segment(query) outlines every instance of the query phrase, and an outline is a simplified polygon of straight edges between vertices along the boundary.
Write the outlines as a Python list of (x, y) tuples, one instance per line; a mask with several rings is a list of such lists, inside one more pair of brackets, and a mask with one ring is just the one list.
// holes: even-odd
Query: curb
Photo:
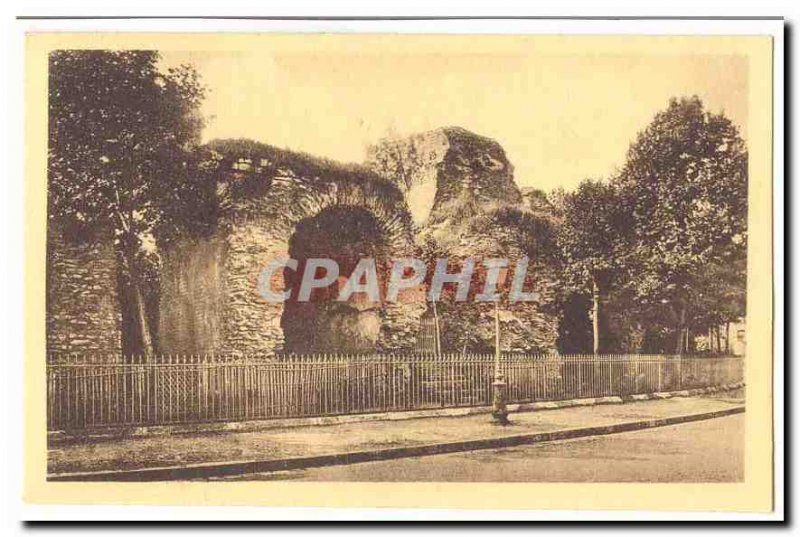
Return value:
[[(63, 431), (48, 432), (47, 441), (49, 447), (89, 441), (96, 442), (170, 435), (215, 434), (234, 432), (254, 432), (279, 428), (314, 426), (322, 426), (379, 421), (397, 421), (433, 417), (459, 417), (492, 413), (492, 406), (464, 407), (332, 416), (297, 418), (286, 418), (259, 420), (178, 425), (123, 427), (112, 427), (79, 433), (67, 433)], [(732, 384), (672, 392), (662, 392), (621, 396), (611, 396), (554, 401), (508, 404), (507, 409), (511, 413), (596, 405), (603, 404), (621, 404), (629, 402), (703, 395), (735, 390), (745, 387), (745, 382)]]
[(52, 474), (47, 476), (47, 481), (152, 481), (183, 480), (267, 472), (349, 464), (468, 451), (500, 448), (585, 437), (620, 433), (723, 417), (746, 412), (744, 405), (712, 412), (613, 424), (602, 426), (577, 428), (463, 441), (341, 453), (324, 455), (291, 457), (280, 459), (204, 463), (180, 466), (74, 473)]

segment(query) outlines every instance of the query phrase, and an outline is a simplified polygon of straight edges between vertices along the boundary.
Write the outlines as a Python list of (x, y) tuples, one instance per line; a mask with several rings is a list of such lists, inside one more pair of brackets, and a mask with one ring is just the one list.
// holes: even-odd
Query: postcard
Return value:
[(614, 33), (613, 25), (604, 33), (201, 32), (29, 32), (25, 39), (26, 215), (25, 500), (34, 503), (509, 509), (769, 511), (773, 508), (773, 358), (772, 291), (774, 35)]

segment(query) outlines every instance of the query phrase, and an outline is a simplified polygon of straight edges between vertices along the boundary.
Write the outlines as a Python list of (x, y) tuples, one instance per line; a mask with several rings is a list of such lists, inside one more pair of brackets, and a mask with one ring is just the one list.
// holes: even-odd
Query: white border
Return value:
[(50, 32), (54, 31), (93, 32), (99, 31), (132, 32), (148, 31), (161, 32), (232, 32), (355, 33), (446, 34), (593, 34), (695, 35), (757, 35), (772, 34), (783, 22), (776, 20), (614, 20), (514, 19), (497, 19), (379, 20), (290, 20), (256, 19), (239, 20), (223, 19), (104, 19), (82, 20), (43, 19), (17, 21), (29, 32)]
[[(8, 297), (0, 318), (10, 344), (5, 355), (10, 366), (7, 408), (11, 419), (10, 434), (6, 434), (6, 444), (10, 449), (10, 476), (6, 489), (15, 519), (32, 520), (335, 520), (698, 520), (783, 520), (783, 455), (784, 302), (783, 204), (784, 196), (783, 22), (774, 20), (442, 20), (299, 21), (206, 19), (202, 20), (107, 20), (27, 20), (14, 22), (7, 37), (11, 42), (9, 61), (12, 70), (10, 99), (6, 100), (11, 118), (10, 155), (11, 173), (2, 211), (4, 230), (18, 230), (17, 236), (7, 237), (3, 252), (20, 261), (12, 267), (3, 297)], [(26, 31), (99, 31), (308, 32), (485, 33), (593, 34), (772, 35), (775, 39), (774, 106), (774, 167), (775, 357), (774, 380), (775, 420), (775, 512), (770, 514), (703, 512), (560, 511), (494, 511), (395, 509), (355, 509), (228, 507), (75, 506), (23, 504), (21, 500), (22, 416), (20, 411), (22, 366), (21, 280), (22, 234), (23, 76), (23, 36)]]

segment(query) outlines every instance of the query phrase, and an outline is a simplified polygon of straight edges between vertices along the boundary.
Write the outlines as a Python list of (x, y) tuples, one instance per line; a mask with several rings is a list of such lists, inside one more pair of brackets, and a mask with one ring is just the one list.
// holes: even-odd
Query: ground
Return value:
[(229, 480), (360, 481), (442, 481), (559, 482), (734, 482), (743, 480), (744, 414), (646, 430), (504, 449), (486, 450), (367, 463), (233, 477)]
[[(118, 471), (158, 467), (182, 467), (193, 464), (234, 463), (238, 461), (272, 461), (295, 457), (304, 457), (468, 441), (495, 439), (515, 435), (526, 435), (615, 425), (743, 409), (743, 394), (739, 391), (703, 397), (689, 397), (512, 413), (509, 427), (493, 425), (488, 413), (456, 417), (421, 418), (294, 427), (284, 426), (280, 420), (263, 424), (263, 429), (248, 431), (211, 432), (176, 435), (153, 435), (140, 438), (127, 437), (103, 439), (79, 438), (52, 439), (48, 451), (48, 474), (62, 476), (77, 472)], [(696, 444), (707, 459), (719, 458), (723, 462), (736, 460), (734, 455), (713, 444), (724, 437), (718, 430), (710, 439), (705, 431), (716, 431), (717, 424), (732, 423), (703, 420), (688, 428), (670, 427), (645, 433), (599, 437), (582, 442), (498, 451), (496, 464), (488, 464), (492, 459), (492, 451), (481, 451), (473, 454), (429, 457), (417, 468), (418, 461), (400, 460), (390, 463), (376, 463), (376, 479), (389, 479), (385, 474), (396, 474), (396, 479), (428, 479), (426, 472), (439, 479), (448, 466), (457, 469), (461, 465), (471, 478), (486, 479), (500, 471), (507, 473), (509, 481), (525, 474), (525, 479), (537, 479), (547, 470), (554, 480), (559, 474), (547, 466), (525, 465), (529, 448), (537, 458), (544, 457), (559, 468), (567, 464), (559, 459), (568, 458), (576, 468), (567, 471), (579, 472), (580, 464), (607, 466), (609, 460), (617, 461), (608, 471), (634, 464), (646, 455), (659, 463), (650, 472), (663, 466), (681, 476), (685, 465), (687, 477), (704, 469), (697, 465), (691, 442), (684, 441), (684, 433), (697, 436)], [(728, 451), (742, 445), (743, 436), (721, 443)], [(362, 479), (358, 473), (369, 465), (352, 466), (353, 476), (342, 474), (342, 479)], [(637, 441), (638, 435), (651, 433), (664, 441)], [(433, 464), (436, 470), (423, 470), (429, 461), (445, 461)], [(593, 451), (603, 454), (591, 459)], [(330, 471), (345, 472), (341, 467)], [(522, 474), (517, 466), (524, 467)]]

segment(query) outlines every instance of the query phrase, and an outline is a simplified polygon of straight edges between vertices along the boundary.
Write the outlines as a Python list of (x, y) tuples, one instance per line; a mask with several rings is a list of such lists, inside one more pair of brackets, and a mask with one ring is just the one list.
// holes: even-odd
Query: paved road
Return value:
[(440, 481), (588, 482), (727, 482), (743, 480), (744, 414), (640, 431), (498, 450), (484, 450), (461, 453), (264, 474), (254, 474), (227, 479), (248, 480), (352, 481)]

